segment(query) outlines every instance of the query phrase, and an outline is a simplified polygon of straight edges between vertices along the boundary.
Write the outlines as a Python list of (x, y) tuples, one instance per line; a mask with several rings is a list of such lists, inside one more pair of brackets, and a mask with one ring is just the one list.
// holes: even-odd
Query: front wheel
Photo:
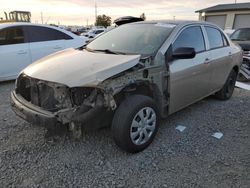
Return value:
[(132, 95), (123, 101), (115, 113), (112, 124), (112, 133), (116, 144), (122, 149), (128, 152), (133, 153), (139, 152), (143, 150), (150, 145), (154, 138), (158, 129), (158, 111), (154, 101), (149, 97), (141, 95)]
[(237, 74), (235, 70), (232, 70), (229, 75), (225, 84), (222, 89), (215, 94), (215, 97), (221, 100), (226, 100), (230, 99), (233, 93), (237, 77)]

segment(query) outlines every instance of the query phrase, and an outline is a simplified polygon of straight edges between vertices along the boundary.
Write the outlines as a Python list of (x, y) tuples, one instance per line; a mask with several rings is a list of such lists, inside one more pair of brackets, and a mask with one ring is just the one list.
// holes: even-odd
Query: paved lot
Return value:
[[(32, 126), (15, 116), (9, 106), (9, 93), (13, 87), (13, 83), (1, 83), (0, 88), (0, 187), (209, 187), (249, 187), (250, 183), (250, 91), (236, 89), (231, 100), (224, 102), (210, 97), (183, 110), (162, 121), (161, 126), (154, 142), (148, 149), (141, 153), (132, 155), (123, 152), (116, 147), (111, 137), (109, 129), (86, 133), (81, 141), (75, 142), (68, 138), (64, 139), (60, 137), (54, 142), (44, 137), (46, 131), (42, 128)], [(217, 131), (221, 131), (224, 135), (220, 141), (210, 136)], [(175, 126), (179, 124), (183, 125), (188, 128), (182, 133), (175, 130)]]

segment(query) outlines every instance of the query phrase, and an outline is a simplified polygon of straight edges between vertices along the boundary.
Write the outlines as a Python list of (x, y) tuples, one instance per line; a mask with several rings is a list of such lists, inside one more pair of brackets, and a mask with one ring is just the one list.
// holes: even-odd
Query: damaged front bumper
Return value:
[(71, 114), (73, 113), (73, 109), (67, 110), (68, 111), (50, 112), (42, 109), (28, 102), (19, 95), (14, 91), (12, 91), (11, 94), (11, 106), (13, 110), (18, 116), (32, 124), (47, 127), (51, 127), (59, 123), (66, 124), (67, 122), (67, 117)]
[(18, 94), (14, 91), (12, 92), (11, 93), (11, 105), (14, 112), (20, 117), (30, 123), (38, 126), (42, 126), (47, 128), (51, 128), (54, 127), (59, 124), (68, 124), (72, 122), (79, 123), (83, 124), (88, 122), (98, 116), (102, 112), (103, 108), (103, 107), (98, 106), (94, 108), (88, 109), (74, 108), (61, 110), (56, 112), (50, 112), (46, 110), (44, 110), (28, 102), (24, 99)]
[(11, 93), (11, 105), (13, 110), (18, 116), (32, 124), (39, 125), (47, 127), (54, 126), (58, 121), (56, 115), (56, 114), (38, 108), (30, 103), (28, 103), (20, 96), (18, 96), (14, 91), (12, 92)]

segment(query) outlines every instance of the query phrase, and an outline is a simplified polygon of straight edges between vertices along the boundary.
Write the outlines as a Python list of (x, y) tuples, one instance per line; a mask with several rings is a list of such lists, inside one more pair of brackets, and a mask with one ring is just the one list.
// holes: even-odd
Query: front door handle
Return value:
[(23, 50), (21, 50), (16, 53), (19, 55), (27, 54), (27, 51)]
[(60, 46), (55, 46), (54, 49), (62, 49), (62, 47)]

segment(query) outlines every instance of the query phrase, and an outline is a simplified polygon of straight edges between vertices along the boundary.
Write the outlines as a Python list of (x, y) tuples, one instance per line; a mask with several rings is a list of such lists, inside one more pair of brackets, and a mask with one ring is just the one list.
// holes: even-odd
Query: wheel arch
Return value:
[(233, 68), (233, 69), (238, 75), (239, 69), (239, 68), (236, 64)]
[(124, 99), (125, 101), (125, 98), (130, 96), (133, 95), (142, 95), (147, 96), (153, 99), (155, 102), (157, 106), (161, 116), (164, 117), (168, 114), (168, 105), (164, 107), (163, 107), (164, 95), (156, 84), (151, 83), (147, 81), (142, 81), (144, 82), (139, 82), (132, 84), (129, 85), (125, 87), (118, 93), (114, 96), (114, 98), (117, 104), (118, 107)]

